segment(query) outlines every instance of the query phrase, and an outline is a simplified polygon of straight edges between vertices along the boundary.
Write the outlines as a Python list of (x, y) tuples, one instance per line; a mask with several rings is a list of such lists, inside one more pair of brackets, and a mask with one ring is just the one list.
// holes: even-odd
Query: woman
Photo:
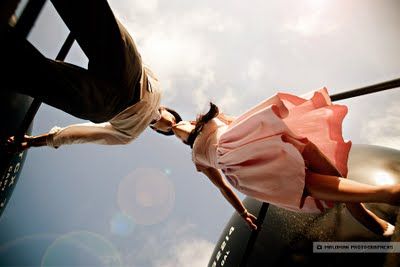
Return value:
[[(302, 212), (320, 212), (332, 207), (334, 202), (344, 202), (353, 216), (374, 233), (386, 236), (393, 235), (394, 226), (374, 214), (363, 206), (360, 202), (380, 202), (398, 205), (400, 198), (400, 185), (374, 186), (360, 183), (343, 178), (347, 176), (347, 161), (351, 143), (343, 140), (341, 132), (341, 125), (347, 110), (346, 106), (332, 104), (325, 88), (315, 92), (309, 100), (288, 94), (280, 93), (264, 101), (236, 118), (229, 118), (220, 113), (213, 103), (208, 113), (199, 117), (195, 122), (182, 121), (172, 126), (173, 133), (184, 142), (192, 147), (192, 157), (198, 171), (204, 173), (220, 190), (224, 196), (244, 219), (251, 228), (256, 229), (256, 218), (248, 212), (229, 184), (242, 193), (261, 201), (268, 202), (287, 209)], [(223, 178), (219, 170), (223, 172), (229, 185)], [(157, 130), (157, 124), (151, 127)]]

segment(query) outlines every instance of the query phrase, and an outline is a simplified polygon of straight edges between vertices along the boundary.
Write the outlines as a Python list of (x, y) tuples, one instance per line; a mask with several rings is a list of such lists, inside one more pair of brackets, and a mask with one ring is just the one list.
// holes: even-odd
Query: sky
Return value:
[[(333, 94), (400, 77), (400, 2), (395, 0), (374, 1), (368, 0), (238, 1), (128, 0), (109, 0), (113, 11), (132, 35), (145, 63), (150, 66), (161, 82), (163, 90), (162, 104), (176, 109), (184, 119), (192, 119), (198, 114), (207, 110), (209, 100), (215, 102), (224, 113), (238, 115), (257, 103), (279, 91), (300, 95), (325, 86)], [(207, 179), (194, 169), (190, 149), (175, 138), (158, 135), (149, 129), (131, 144), (124, 146), (79, 145), (62, 147), (56, 150), (51, 148), (36, 148), (29, 151), (24, 167), (12, 197), (0, 220), (0, 265), (46, 266), (66, 264), (80, 266), (129, 266), (136, 267), (205, 266), (222, 231), (234, 210)], [(400, 91), (396, 89), (338, 102), (350, 108), (343, 125), (343, 136), (356, 144), (368, 144), (400, 149)], [(54, 59), (69, 31), (48, 2), (28, 39), (47, 57)], [(46, 132), (56, 125), (63, 126), (84, 121), (43, 104), (34, 120), (33, 135)], [(76, 43), (66, 60), (71, 63), (86, 67), (88, 61)]]

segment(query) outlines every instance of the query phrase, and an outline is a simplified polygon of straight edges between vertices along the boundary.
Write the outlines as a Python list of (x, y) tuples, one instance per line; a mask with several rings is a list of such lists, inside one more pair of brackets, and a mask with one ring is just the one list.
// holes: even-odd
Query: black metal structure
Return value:
[[(1, 132), (1, 141), (4, 142), (6, 137), (14, 135), (17, 143), (22, 141), (25, 134), (30, 132), (30, 128), (32, 125), (33, 119), (42, 102), (23, 95), (2, 93), (1, 94), (2, 104), (0, 110), (1, 120), (6, 127)], [(26, 151), (15, 154), (9, 154), (2, 149), (0, 152), (0, 217), (4, 210), (16, 184), (24, 162), (27, 153)], [(47, 0), (30, 0), (25, 7), (14, 28), (15, 32), (26, 39), (29, 34), (46, 1)], [(74, 41), (71, 32), (66, 39), (56, 58), (61, 61), (65, 59)], [(17, 5), (9, 5), (15, 8)], [(14, 12), (8, 12), (9, 15)]]
[(330, 96), (332, 101), (336, 101), (350, 98), (359, 96), (373, 93), (382, 91), (396, 88), (400, 87), (400, 78), (399, 78), (397, 79), (396, 79), (380, 83), (356, 89), (336, 94)]
[[(313, 267), (322, 266), (326, 267), (353, 266), (395, 267), (400, 266), (399, 254), (391, 253), (313, 253), (313, 242), (318, 241), (322, 242), (339, 241), (360, 241), (377, 242), (400, 241), (400, 222), (399, 207), (383, 204), (370, 203), (366, 205), (372, 211), (391, 223), (396, 225), (396, 230), (392, 238), (385, 238), (372, 233), (355, 220), (342, 204), (338, 204), (333, 208), (321, 214), (311, 214), (294, 212), (283, 209), (271, 204), (263, 203), (248, 197), (243, 201), (250, 212), (264, 217), (259, 219), (261, 223), (260, 230), (252, 232), (240, 216), (235, 212), (227, 224), (219, 239), (209, 262), (209, 267), (258, 266), (275, 267)], [(400, 183), (400, 151), (376, 146), (364, 145), (354, 145), (350, 153), (349, 162), (349, 177), (357, 177), (357, 181), (373, 184), (377, 183), (370, 174), (376, 173), (385, 173), (392, 178), (394, 182)]]

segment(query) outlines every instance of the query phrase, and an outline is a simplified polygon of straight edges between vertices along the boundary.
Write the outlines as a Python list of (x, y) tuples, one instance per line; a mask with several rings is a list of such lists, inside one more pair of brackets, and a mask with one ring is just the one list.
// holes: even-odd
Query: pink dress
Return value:
[[(320, 212), (317, 202), (325, 208), (331, 207), (329, 203), (315, 199), (310, 196), (303, 196), (305, 181), (305, 164), (301, 153), (305, 145), (310, 141), (314, 143), (340, 172), (344, 178), (347, 174), (347, 161), (351, 143), (343, 141), (342, 132), (342, 122), (347, 112), (347, 107), (342, 105), (333, 105), (325, 88), (311, 93), (310, 98), (303, 98), (285, 93), (279, 93), (255, 106), (235, 119), (230, 124), (218, 117), (207, 123), (193, 145), (193, 160), (197, 167), (212, 167), (221, 169), (232, 186), (247, 196), (291, 210), (307, 212)], [(302, 200), (304, 205), (300, 207)]]

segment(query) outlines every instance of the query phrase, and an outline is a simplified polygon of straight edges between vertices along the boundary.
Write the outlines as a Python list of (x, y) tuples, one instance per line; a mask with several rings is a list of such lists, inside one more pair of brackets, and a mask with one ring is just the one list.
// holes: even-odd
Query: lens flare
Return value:
[(393, 176), (389, 173), (385, 171), (381, 170), (377, 171), (376, 171), (373, 176), (377, 185), (394, 185), (396, 182)]
[(0, 266), (39, 266), (42, 258), (43, 253), (46, 251), (47, 247), (51, 244), (57, 239), (59, 235), (55, 234), (47, 233), (38, 233), (36, 234), (28, 235), (16, 238), (16, 239), (8, 241), (0, 245)]
[(121, 236), (129, 236), (133, 231), (135, 226), (133, 220), (127, 215), (123, 213), (118, 213), (113, 216), (113, 217), (110, 223), (111, 233)]
[(146, 225), (150, 225), (159, 223), (166, 219), (170, 213), (174, 205), (175, 199), (175, 193), (173, 184), (163, 171), (150, 168), (138, 168), (122, 179), (119, 185), (118, 190), (117, 200), (119, 207), (123, 213), (131, 217), (136, 224)]
[(102, 266), (106, 267), (111, 266), (123, 266), (121, 258), (119, 253), (113, 244), (102, 236), (95, 233), (83, 231), (71, 232), (56, 239), (47, 249), (42, 259), (41, 267), (54, 266)]
[(164, 171), (166, 175), (170, 175), (172, 171), (171, 170), (171, 169), (166, 168)]

